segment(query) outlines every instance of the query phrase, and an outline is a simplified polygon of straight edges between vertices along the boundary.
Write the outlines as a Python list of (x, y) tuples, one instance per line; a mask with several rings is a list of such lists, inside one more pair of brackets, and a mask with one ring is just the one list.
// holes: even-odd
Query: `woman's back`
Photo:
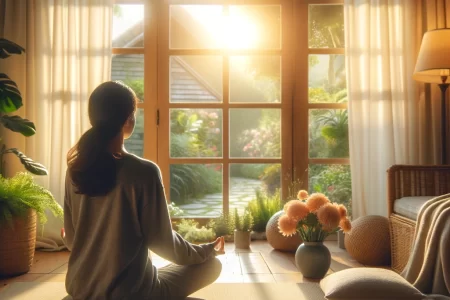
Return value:
[[(152, 265), (148, 258), (148, 248), (141, 229), (142, 212), (149, 201), (156, 201), (162, 191), (158, 190), (159, 170), (155, 164), (132, 155), (126, 154), (118, 161), (116, 186), (106, 196), (92, 197), (76, 193), (68, 174), (66, 181), (65, 209), (70, 210), (70, 214), (65, 214), (65, 232), (71, 253), (66, 281), (66, 286), (69, 294), (81, 299), (120, 299), (125, 296), (129, 296), (135, 293), (140, 294), (152, 284)], [(145, 195), (154, 186), (154, 198), (150, 199)], [(164, 226), (164, 223), (158, 222), (157, 226)], [(73, 229), (68, 225), (73, 224)], [(160, 227), (159, 230), (167, 231)]]

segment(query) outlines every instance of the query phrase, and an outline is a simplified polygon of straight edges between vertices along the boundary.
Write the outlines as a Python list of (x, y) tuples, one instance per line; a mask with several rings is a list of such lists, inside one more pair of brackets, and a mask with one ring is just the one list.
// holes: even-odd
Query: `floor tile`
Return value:
[(52, 273), (50, 274), (44, 274), (43, 276), (39, 277), (35, 280), (33, 281), (44, 282), (65, 282), (66, 276), (66, 274), (60, 274)]
[(69, 258), (70, 252), (66, 251), (55, 252), (43, 251), (36, 251), (34, 257), (32, 266), (29, 273), (33, 274), (34, 273), (50, 273), (55, 270), (67, 263)]
[(244, 273), (243, 278), (244, 283), (259, 282), (276, 282), (275, 279), (272, 274), (245, 274)]

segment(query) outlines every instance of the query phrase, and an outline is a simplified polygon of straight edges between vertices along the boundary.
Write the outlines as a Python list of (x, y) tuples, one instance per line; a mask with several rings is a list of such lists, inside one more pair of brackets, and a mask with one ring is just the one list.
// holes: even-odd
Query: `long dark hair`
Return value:
[(127, 86), (120, 82), (109, 81), (101, 84), (93, 91), (89, 99), (89, 117), (92, 127), (83, 134), (76, 145), (69, 151), (67, 157), (68, 169), (72, 182), (76, 189), (76, 193), (92, 196), (99, 196), (107, 194), (116, 184), (116, 162), (120, 155), (111, 152), (109, 146), (112, 140), (119, 134), (127, 120), (131, 116), (135, 113), (137, 104), (135, 93)]

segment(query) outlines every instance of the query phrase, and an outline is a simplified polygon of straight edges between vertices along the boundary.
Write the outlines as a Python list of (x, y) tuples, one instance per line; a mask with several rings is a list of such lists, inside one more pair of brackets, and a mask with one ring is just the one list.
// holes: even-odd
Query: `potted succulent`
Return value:
[(237, 208), (235, 208), (233, 219), (235, 228), (234, 233), (234, 239), (235, 247), (239, 249), (247, 249), (250, 247), (251, 235), (251, 231), (253, 224), (253, 219), (251, 214), (247, 209), (243, 214), (239, 215)]
[[(7, 148), (0, 140), (0, 276), (16, 275), (28, 272), (33, 261), (36, 238), (36, 213), (42, 225), (46, 221), (45, 210), (49, 209), (56, 215), (62, 217), (63, 213), (62, 209), (55, 200), (49, 191), (35, 183), (33, 177), (30, 173), (37, 175), (46, 175), (47, 171), (44, 166), (25, 156), (22, 152), (15, 148)], [(26, 137), (34, 135), (36, 131), (34, 124), (30, 121), (19, 116), (12, 116), (7, 114), (17, 111), (23, 104), (21, 95), (16, 83), (5, 74), (0, 72), (0, 123), (7, 129), (20, 133)], [(19, 173), (11, 178), (5, 178), (4, 169), (4, 155), (16, 155), (29, 173)], [(12, 54), (22, 54), (25, 50), (18, 45), (8, 40), (0, 38), (0, 59), (8, 58)]]

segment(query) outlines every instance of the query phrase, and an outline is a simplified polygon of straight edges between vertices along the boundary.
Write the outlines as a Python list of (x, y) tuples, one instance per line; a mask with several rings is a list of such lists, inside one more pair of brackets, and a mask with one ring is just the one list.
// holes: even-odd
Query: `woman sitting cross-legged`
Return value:
[[(193, 245), (172, 230), (160, 170), (155, 163), (138, 157), (127, 152), (124, 146), (124, 140), (131, 136), (134, 128), (137, 103), (135, 93), (121, 82), (105, 82), (96, 88), (89, 98), (89, 118), (92, 126), (68, 153), (68, 170), (66, 176), (64, 210), (64, 225), (63, 234), (67, 246), (71, 251), (66, 279), (66, 288), (68, 293), (74, 300), (121, 299), (183, 299), (192, 293), (214, 282), (221, 272), (221, 262), (214, 256), (224, 253), (224, 239), (219, 237), (213, 244)], [(158, 269), (153, 266), (149, 251), (150, 250), (174, 264)]]

